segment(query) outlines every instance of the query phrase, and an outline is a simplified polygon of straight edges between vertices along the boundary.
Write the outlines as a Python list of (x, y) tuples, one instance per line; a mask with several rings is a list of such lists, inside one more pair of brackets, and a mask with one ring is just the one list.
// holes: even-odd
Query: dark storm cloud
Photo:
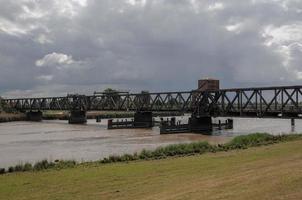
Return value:
[(68, 92), (90, 92), (108, 87), (137, 90), (147, 89), (152, 90), (189, 90), (196, 87), (196, 80), (202, 77), (213, 77), (221, 79), (224, 87), (232, 87), (279, 84), (300, 84), (302, 77), (301, 55), (302, 51), (302, 2), (295, 0), (251, 0), (247, 1), (235, 0), (223, 1), (173, 0), (68, 0), (62, 1), (30, 0), (8, 1), (0, 0), (1, 5), (0, 12), (0, 91), (5, 95), (29, 95), (64, 94)]

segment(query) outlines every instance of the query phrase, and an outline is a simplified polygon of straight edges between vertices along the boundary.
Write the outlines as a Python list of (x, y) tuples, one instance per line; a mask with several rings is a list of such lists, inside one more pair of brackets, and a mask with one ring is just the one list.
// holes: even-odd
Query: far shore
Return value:
[[(134, 117), (134, 112), (125, 112), (105, 111), (91, 111), (87, 112), (87, 119), (95, 119), (98, 117), (102, 119), (119, 118), (130, 118)], [(0, 123), (18, 121), (27, 121), (26, 114), (24, 113), (16, 112), (12, 113), (2, 112), (4, 111), (0, 112)], [(68, 120), (69, 116), (69, 112), (63, 111), (45, 111), (47, 112), (43, 112), (43, 120)], [(180, 116), (181, 114), (177, 112), (154, 112), (154, 117), (155, 117), (162, 116), (160, 117), (169, 116)]]
[(26, 121), (26, 115), (23, 113), (10, 113), (0, 112), (0, 123), (8, 122), (17, 121)]

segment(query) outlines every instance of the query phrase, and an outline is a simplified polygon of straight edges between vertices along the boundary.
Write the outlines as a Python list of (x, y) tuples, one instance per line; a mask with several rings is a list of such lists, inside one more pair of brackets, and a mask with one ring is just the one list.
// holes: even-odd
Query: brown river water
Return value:
[[(266, 132), (274, 134), (302, 133), (302, 120), (296, 120), (296, 126), (292, 127), (289, 119), (260, 119), (234, 118), (234, 129), (230, 130), (214, 131), (212, 136), (208, 136), (200, 134), (194, 134), (190, 133), (180, 134), (160, 135), (158, 126), (151, 129), (131, 129), (107, 130), (107, 120), (104, 120), (100, 123), (96, 123), (95, 120), (88, 120), (87, 125), (71, 125), (66, 121), (55, 120), (39, 122), (20, 122), (0, 123), (0, 167), (6, 167), (20, 163), (29, 162), (33, 163), (43, 159), (53, 160), (58, 159), (74, 159), (78, 161), (93, 161), (110, 155), (139, 152), (143, 149), (154, 149), (159, 146), (178, 143), (186, 143), (196, 141), (207, 141), (214, 144), (223, 143), (230, 140), (235, 136), (258, 132)], [(188, 117), (178, 117), (178, 120), (186, 121)]]

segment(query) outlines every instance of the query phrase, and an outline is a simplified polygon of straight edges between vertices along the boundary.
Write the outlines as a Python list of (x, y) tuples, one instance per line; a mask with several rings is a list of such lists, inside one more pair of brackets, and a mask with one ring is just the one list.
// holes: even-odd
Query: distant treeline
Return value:
[[(87, 118), (90, 119), (96, 119), (97, 117), (102, 119), (119, 118), (133, 118), (134, 116), (134, 112), (111, 112), (93, 113), (89, 113), (88, 111), (87, 116)], [(68, 120), (69, 114), (68, 112), (60, 113), (50, 112), (52, 113), (46, 112), (44, 113), (43, 114), (43, 119), (48, 120), (53, 120), (57, 119), (64, 120)], [(182, 113), (178, 112), (153, 112), (153, 117), (157, 117), (174, 116), (179, 116), (183, 115)]]

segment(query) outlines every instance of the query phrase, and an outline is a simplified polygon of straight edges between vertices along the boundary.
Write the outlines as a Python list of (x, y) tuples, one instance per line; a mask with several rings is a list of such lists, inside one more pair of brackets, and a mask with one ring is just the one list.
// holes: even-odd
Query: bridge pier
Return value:
[(142, 127), (143, 128), (149, 128), (153, 127), (153, 119), (152, 112), (148, 111), (137, 111), (134, 115), (134, 127), (138, 128)]
[(193, 117), (189, 118), (189, 128), (191, 132), (202, 133), (206, 133), (212, 131), (213, 126), (212, 122), (212, 118), (209, 116), (191, 116)]
[(86, 111), (71, 111), (70, 113), (69, 120), (69, 124), (86, 124), (87, 122)]
[(40, 111), (30, 111), (26, 113), (27, 120), (29, 121), (33, 121), (38, 122), (42, 121), (42, 112)]

